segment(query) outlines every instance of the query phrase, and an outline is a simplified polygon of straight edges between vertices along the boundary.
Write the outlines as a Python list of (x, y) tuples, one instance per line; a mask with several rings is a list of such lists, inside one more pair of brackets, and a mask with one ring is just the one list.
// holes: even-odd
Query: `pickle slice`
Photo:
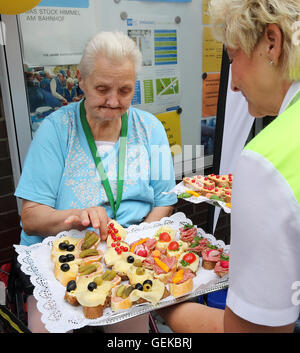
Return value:
[(88, 265), (83, 265), (79, 267), (78, 272), (82, 275), (86, 275), (91, 274), (91, 273), (96, 271), (97, 270), (97, 266), (94, 264), (86, 264)]
[(98, 240), (98, 236), (94, 233), (92, 233), (86, 240), (86, 237), (81, 247), (82, 250), (86, 250), (88, 249), (95, 244)]
[(123, 298), (121, 299), (126, 299), (134, 289), (132, 286), (128, 286), (123, 292), (121, 296)]
[(90, 256), (94, 256), (98, 255), (98, 251), (95, 249), (87, 249), (82, 251), (81, 251), (79, 255), (81, 257), (79, 258), (84, 258)]
[(140, 259), (135, 259), (134, 264), (134, 266), (139, 267), (140, 267), (144, 264), (142, 264), (142, 260)]
[(120, 285), (116, 292), (116, 296), (118, 297), (122, 297), (122, 295), (126, 287), (125, 285), (121, 285), (121, 287)]
[(137, 267), (136, 270), (136, 274), (139, 275), (143, 275), (145, 273), (145, 269), (142, 267)]
[(94, 278), (94, 282), (99, 286), (103, 283), (103, 279), (102, 276), (98, 276)]

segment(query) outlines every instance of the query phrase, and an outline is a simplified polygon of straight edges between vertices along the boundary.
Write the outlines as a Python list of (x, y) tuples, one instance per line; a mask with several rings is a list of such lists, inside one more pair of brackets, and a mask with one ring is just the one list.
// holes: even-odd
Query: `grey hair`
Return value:
[(212, 29), (216, 39), (222, 42), (227, 46), (235, 49), (239, 47), (249, 56), (256, 45), (262, 36), (268, 24), (277, 24), (283, 33), (283, 62), (286, 78), (293, 80), (300, 80), (300, 45), (295, 41), (296, 31), (293, 27), (300, 21), (300, 0), (210, 0), (209, 13), (212, 25)]
[(132, 60), (135, 68), (136, 75), (140, 70), (142, 63), (142, 55), (136, 44), (132, 39), (122, 32), (117, 31), (115, 32), (101, 32), (92, 37), (88, 42), (85, 47), (81, 60), (79, 64), (79, 69), (82, 77), (86, 77), (90, 75), (94, 68), (94, 63), (98, 55), (100, 54), (109, 59), (114, 60), (120, 61), (124, 59), (128, 59)]

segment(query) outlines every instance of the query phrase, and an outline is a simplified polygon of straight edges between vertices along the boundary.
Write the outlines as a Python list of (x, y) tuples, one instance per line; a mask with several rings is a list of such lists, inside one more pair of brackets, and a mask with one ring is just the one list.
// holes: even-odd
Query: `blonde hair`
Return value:
[(79, 65), (79, 69), (83, 77), (87, 77), (90, 73), (91, 74), (94, 68), (94, 63), (96, 59), (99, 54), (103, 55), (103, 56), (112, 60), (116, 60), (131, 59), (134, 65), (136, 74), (138, 73), (141, 67), (142, 59), (142, 55), (135, 43), (132, 39), (122, 32), (100, 32), (91, 38), (86, 45)]
[(287, 78), (293, 80), (300, 80), (300, 41), (296, 38), (296, 29), (295, 25), (300, 19), (300, 0), (211, 0), (209, 6), (209, 13), (213, 32), (216, 39), (222, 42), (227, 46), (234, 49), (241, 48), (249, 57), (256, 45), (263, 35), (268, 24), (277, 24), (283, 35), (283, 53), (282, 60)]

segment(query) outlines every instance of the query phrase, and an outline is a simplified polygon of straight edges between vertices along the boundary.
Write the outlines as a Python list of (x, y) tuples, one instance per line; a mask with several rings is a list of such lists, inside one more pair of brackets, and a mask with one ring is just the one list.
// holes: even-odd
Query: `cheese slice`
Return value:
[(132, 302), (134, 302), (142, 298), (154, 305), (158, 303), (164, 295), (165, 287), (164, 283), (159, 280), (153, 279), (152, 281), (153, 285), (152, 286), (152, 290), (148, 291), (149, 292), (138, 290), (136, 289), (132, 291), (129, 297)]
[(127, 273), (131, 266), (133, 266), (132, 264), (127, 262), (127, 261), (122, 258), (118, 260), (117, 260), (112, 267), (113, 270), (118, 273), (123, 273), (127, 274)]
[(148, 279), (153, 279), (154, 273), (152, 270), (146, 269), (145, 270), (144, 274), (140, 275), (136, 274), (136, 271), (137, 267), (133, 265), (129, 268), (127, 273), (129, 280), (130, 284), (133, 285), (139, 283), (143, 284), (144, 281)]
[[(105, 253), (104, 256), (104, 258), (106, 266), (110, 267), (114, 265), (118, 260), (122, 258), (122, 254), (124, 253), (118, 254), (115, 249), (116, 248), (110, 247), (109, 247)], [(120, 242), (120, 245), (124, 245), (123, 246), (127, 245), (126, 243), (122, 242)], [(128, 254), (128, 252), (125, 253)]]
[(67, 241), (69, 244), (70, 246), (71, 244), (74, 245), (76, 247), (77, 243), (81, 240), (80, 238), (76, 238), (68, 236), (66, 236), (55, 240), (53, 243), (51, 250), (51, 260), (54, 262), (56, 262), (61, 255), (65, 255), (68, 253), (70, 253), (74, 255), (75, 257), (78, 253), (78, 250), (75, 248), (73, 251), (63, 250), (59, 249), (59, 244)]
[[(105, 302), (107, 297), (110, 293), (110, 292), (113, 287), (112, 281), (103, 281), (103, 283), (95, 289), (91, 291), (87, 289), (78, 293), (77, 293), (76, 297), (78, 302), (83, 306), (90, 307), (94, 307), (100, 305), (104, 305)], [(90, 280), (88, 283), (92, 282)]]

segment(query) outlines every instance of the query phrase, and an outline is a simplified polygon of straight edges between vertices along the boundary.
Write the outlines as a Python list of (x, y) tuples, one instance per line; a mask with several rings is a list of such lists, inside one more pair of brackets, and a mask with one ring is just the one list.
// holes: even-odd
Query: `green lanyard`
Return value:
[(97, 149), (90, 127), (86, 118), (86, 114), (84, 106), (84, 99), (80, 104), (80, 117), (82, 126), (90, 148), (93, 158), (107, 196), (114, 214), (114, 219), (116, 219), (116, 214), (121, 202), (123, 190), (124, 174), (125, 164), (126, 148), (127, 138), (128, 118), (126, 111), (122, 116), (121, 137), (120, 141), (119, 154), (117, 177), (117, 199), (115, 203), (114, 198), (108, 178), (102, 162)]

